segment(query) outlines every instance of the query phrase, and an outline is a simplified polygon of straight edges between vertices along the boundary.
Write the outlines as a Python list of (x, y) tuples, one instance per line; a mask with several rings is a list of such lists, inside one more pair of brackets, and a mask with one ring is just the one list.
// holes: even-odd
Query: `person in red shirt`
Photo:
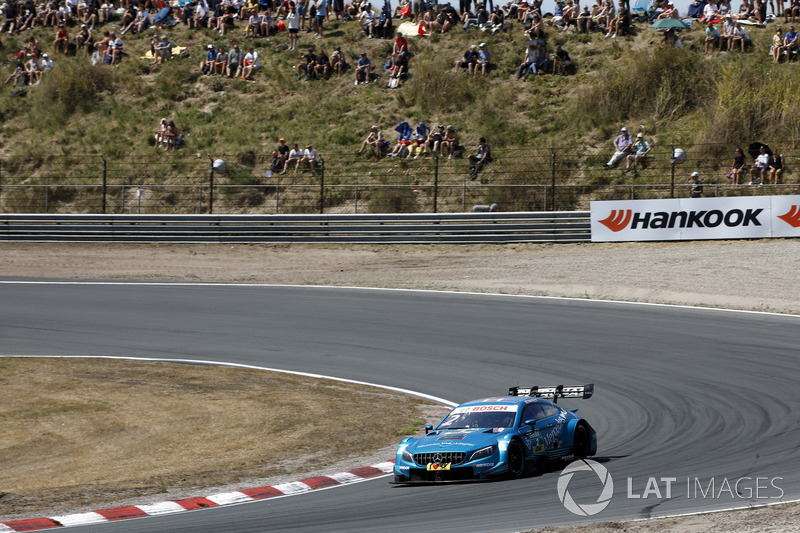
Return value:
[(66, 56), (68, 51), (69, 39), (68, 31), (64, 25), (60, 24), (57, 31), (55, 38), (54, 45), (54, 53), (57, 53), (60, 48)]

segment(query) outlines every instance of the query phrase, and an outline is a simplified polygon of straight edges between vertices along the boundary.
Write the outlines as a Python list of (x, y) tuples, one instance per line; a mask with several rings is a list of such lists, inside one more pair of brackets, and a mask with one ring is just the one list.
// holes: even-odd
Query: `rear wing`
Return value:
[(528, 396), (532, 397), (550, 399), (555, 403), (561, 398), (572, 398), (589, 399), (593, 394), (594, 384), (589, 384), (581, 386), (568, 386), (564, 385), (550, 386), (512, 387), (509, 390), (509, 396)]

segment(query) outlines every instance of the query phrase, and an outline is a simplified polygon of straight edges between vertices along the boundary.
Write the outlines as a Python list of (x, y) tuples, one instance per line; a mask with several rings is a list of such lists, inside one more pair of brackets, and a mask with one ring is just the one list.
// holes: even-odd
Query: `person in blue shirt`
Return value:
[(210, 74), (213, 68), (218, 52), (212, 44), (207, 45), (207, 52), (205, 58), (200, 65), (201, 71), (205, 74)]
[(355, 73), (355, 85), (358, 85), (361, 77), (365, 78), (363, 83), (369, 83), (370, 80), (371, 62), (367, 55), (367, 51), (361, 52), (361, 54), (356, 66)]

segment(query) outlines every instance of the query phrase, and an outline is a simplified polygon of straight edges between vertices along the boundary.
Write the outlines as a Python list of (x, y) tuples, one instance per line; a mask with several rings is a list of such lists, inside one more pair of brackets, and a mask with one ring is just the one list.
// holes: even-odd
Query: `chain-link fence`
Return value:
[(467, 152), (456, 158), (430, 155), (415, 159), (384, 156), (325, 154), (321, 165), (313, 170), (291, 164), (284, 175), (280, 166), (273, 166), (272, 155), (249, 151), (233, 154), (151, 153), (118, 157), (87, 155), (28, 157), (0, 158), (0, 211), (8, 213), (272, 213), (295, 214), (324, 213), (439, 213), (471, 211), (476, 206), (492, 206), (501, 211), (538, 211), (588, 209), (591, 200), (640, 199), (688, 196), (689, 176), (694, 170), (700, 172), (707, 196), (733, 196), (779, 194), (800, 194), (793, 165), (798, 156), (783, 154), (784, 168), (778, 185), (750, 185), (750, 156), (740, 185), (733, 185), (726, 176), (733, 163), (733, 147), (704, 145), (685, 149), (686, 159), (674, 157), (676, 146), (656, 146), (647, 159), (626, 169), (626, 160), (613, 169), (603, 168), (612, 151), (581, 148), (493, 150), (493, 160), (472, 174)]

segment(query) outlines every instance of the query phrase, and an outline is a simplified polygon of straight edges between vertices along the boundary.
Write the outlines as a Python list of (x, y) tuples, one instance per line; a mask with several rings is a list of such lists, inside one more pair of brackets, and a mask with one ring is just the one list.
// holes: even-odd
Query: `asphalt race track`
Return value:
[[(512, 531), (546, 525), (647, 517), (800, 499), (800, 360), (800, 317), (588, 301), (445, 293), (301, 287), (128, 284), (0, 284), (0, 353), (23, 355), (97, 355), (214, 360), (317, 373), (416, 390), (459, 402), (481, 397), (505, 395), (510, 385), (595, 383), (595, 397), (587, 401), (561, 400), (566, 407), (577, 407), (599, 432), (598, 458), (614, 480), (614, 497), (600, 514), (584, 518), (568, 512), (558, 498), (557, 483), (561, 469), (512, 481), (438, 486), (396, 487), (386, 478), (279, 499), (78, 528), (69, 531), (121, 532), (406, 531)], [(568, 484), (569, 495), (580, 504), (596, 503), (603, 485), (593, 472), (580, 472)]]

